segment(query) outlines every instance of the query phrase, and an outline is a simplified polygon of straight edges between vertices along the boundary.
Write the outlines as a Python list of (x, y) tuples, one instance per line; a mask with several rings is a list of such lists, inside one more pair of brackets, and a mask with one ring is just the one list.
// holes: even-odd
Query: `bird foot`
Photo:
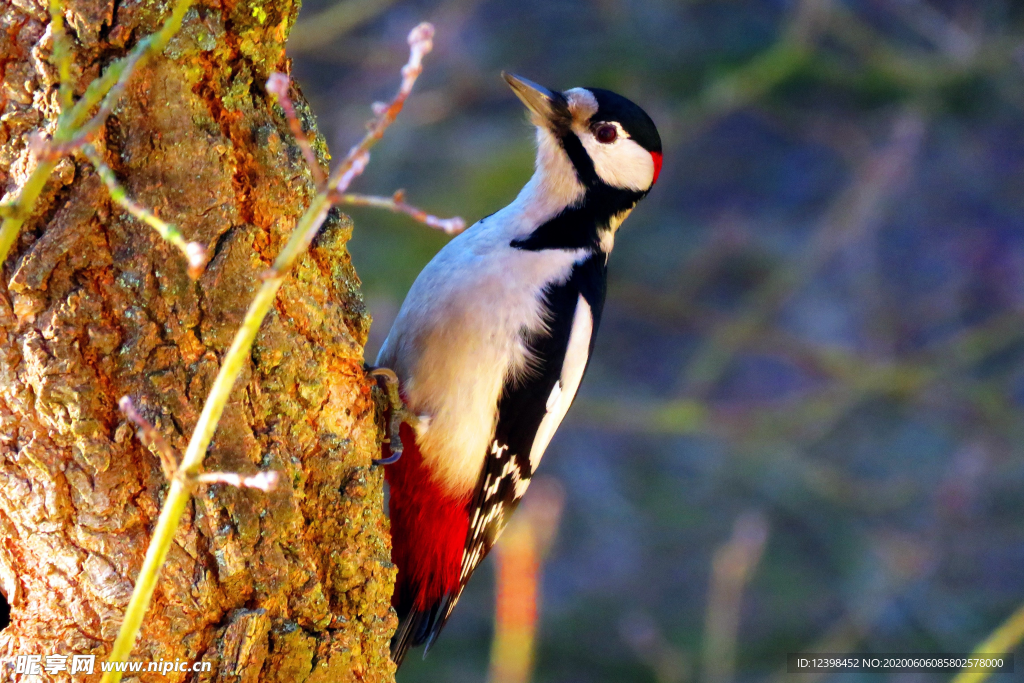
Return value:
[(373, 460), (373, 465), (390, 465), (398, 462), (404, 452), (400, 435), (400, 428), (403, 421), (415, 427), (419, 419), (410, 411), (401, 397), (399, 380), (395, 372), (389, 368), (383, 367), (377, 367), (368, 369), (368, 374), (378, 380), (383, 380), (386, 394), (390, 405), (390, 415), (387, 440), (391, 453), (389, 457)]

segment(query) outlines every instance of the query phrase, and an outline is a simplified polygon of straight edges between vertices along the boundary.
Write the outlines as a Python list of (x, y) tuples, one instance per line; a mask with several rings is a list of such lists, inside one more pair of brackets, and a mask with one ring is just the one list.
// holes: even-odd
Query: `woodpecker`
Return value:
[(613, 92), (591, 87), (554, 92), (517, 75), (501, 74), (528, 110), (536, 131), (537, 156), (534, 175), (511, 204), (478, 222), (444, 246), (417, 277), (376, 360), (376, 367), (394, 370), (408, 417), (397, 429), (395, 455), (385, 443), (383, 461), (390, 492), (389, 507), (397, 581), (393, 602), (400, 622), (391, 644), (392, 659), (399, 667), (410, 646), (431, 645), (445, 624), (474, 570), (489, 552), (527, 488), (549, 442), (572, 403), (588, 365), (605, 298), (607, 263), (620, 224), (657, 181), (662, 163), (661, 139), (651, 118), (636, 104)]

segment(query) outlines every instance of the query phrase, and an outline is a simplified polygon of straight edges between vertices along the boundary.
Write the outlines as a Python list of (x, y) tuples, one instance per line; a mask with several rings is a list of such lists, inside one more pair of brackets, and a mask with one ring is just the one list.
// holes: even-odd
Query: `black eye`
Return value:
[(615, 141), (617, 137), (617, 130), (615, 126), (606, 124), (598, 127), (595, 132), (595, 136), (598, 141), (602, 143), (607, 144)]

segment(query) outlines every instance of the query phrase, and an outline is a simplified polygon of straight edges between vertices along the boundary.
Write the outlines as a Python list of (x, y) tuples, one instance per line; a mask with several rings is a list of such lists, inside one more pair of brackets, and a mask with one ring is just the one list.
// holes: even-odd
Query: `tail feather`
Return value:
[(424, 645), (424, 658), (441, 631), (454, 604), (447, 595), (443, 600), (433, 605), (428, 609), (422, 610), (412, 609), (400, 618), (399, 625), (391, 641), (391, 658), (399, 669), (410, 647)]
[(397, 668), (400, 668), (407, 653), (410, 648), (420, 644), (423, 632), (430, 620), (431, 611), (412, 611), (400, 619), (398, 627), (391, 641), (391, 658)]

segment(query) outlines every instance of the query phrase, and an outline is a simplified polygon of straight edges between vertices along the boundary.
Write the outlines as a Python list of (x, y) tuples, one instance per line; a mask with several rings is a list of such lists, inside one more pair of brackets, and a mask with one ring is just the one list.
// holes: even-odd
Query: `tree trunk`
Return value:
[[(289, 71), (283, 45), (299, 2), (211, 1), (192, 9), (168, 49), (136, 74), (96, 142), (131, 197), (209, 248), (210, 261), (199, 281), (191, 281), (179, 252), (110, 201), (106, 188), (81, 156), (61, 161), (3, 268), (0, 289), (0, 590), (11, 606), (11, 624), (0, 633), (0, 661), (25, 654), (96, 655), (96, 675), (72, 680), (99, 680), (99, 662), (111, 648), (168, 485), (157, 458), (135, 439), (135, 430), (116, 407), (126, 394), (177, 450), (183, 452), (217, 370), (258, 284), (314, 192), (306, 163), (263, 84), (273, 70)], [(335, 213), (283, 288), (254, 345), (248, 367), (238, 381), (205, 462), (207, 471), (278, 471), (282, 484), (271, 493), (213, 485), (198, 490), (177, 533), (132, 661), (210, 661), (211, 672), (127, 675), (141, 681), (393, 681), (386, 645), (394, 624), (389, 602), (394, 577), (379, 469), (370, 467), (380, 435), (361, 357), (369, 322), (345, 245), (352, 227), (348, 218)], [(27, 141), (34, 131), (52, 132), (60, 109), (45, 0), (0, 2), (0, 181), (11, 199), (34, 165)], [(73, 46), (76, 95), (108, 63), (158, 27), (168, 11), (158, 2), (65, 0), (65, 16)], [(300, 95), (294, 93), (307, 128), (314, 126)], [(27, 680), (69, 680), (65, 672)], [(21, 679), (8, 667), (0, 680)]]

